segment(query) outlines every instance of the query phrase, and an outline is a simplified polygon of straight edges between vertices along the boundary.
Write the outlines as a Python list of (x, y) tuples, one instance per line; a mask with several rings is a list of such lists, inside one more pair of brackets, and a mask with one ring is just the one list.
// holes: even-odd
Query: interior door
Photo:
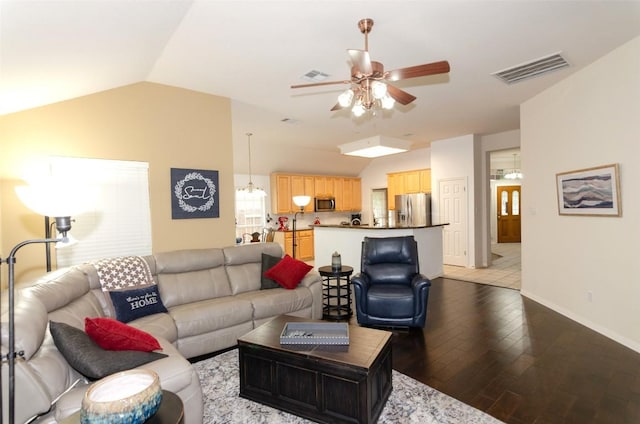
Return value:
[(521, 242), (521, 186), (497, 186), (497, 235), (498, 243), (510, 243)]
[(462, 178), (458, 179), (444, 180), (439, 182), (439, 196), (440, 222), (449, 224), (443, 227), (443, 261), (445, 265), (467, 266), (468, 237), (467, 236), (467, 206), (466, 179)]

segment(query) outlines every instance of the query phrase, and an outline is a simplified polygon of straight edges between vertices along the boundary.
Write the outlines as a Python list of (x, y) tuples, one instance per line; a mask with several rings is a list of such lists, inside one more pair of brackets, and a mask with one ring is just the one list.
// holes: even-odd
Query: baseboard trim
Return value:
[(521, 295), (545, 306), (585, 326), (639, 353), (640, 353), (640, 344), (621, 335), (597, 324), (554, 303), (522, 289), (521, 291)]

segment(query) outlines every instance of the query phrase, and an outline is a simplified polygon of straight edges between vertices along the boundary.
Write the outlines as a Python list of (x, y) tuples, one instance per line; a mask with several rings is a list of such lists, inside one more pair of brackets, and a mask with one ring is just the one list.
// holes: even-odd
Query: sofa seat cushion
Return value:
[(218, 298), (176, 306), (169, 309), (169, 313), (175, 322), (180, 339), (191, 336), (203, 334), (230, 327), (247, 322), (252, 320), (253, 308), (250, 301), (240, 299), (236, 296), (229, 296)]
[(286, 289), (282, 288), (242, 293), (236, 297), (249, 301), (253, 306), (253, 319), (258, 320), (283, 314), (294, 312), (311, 306), (313, 302), (313, 297), (311, 291), (305, 287), (299, 287), (295, 289)]

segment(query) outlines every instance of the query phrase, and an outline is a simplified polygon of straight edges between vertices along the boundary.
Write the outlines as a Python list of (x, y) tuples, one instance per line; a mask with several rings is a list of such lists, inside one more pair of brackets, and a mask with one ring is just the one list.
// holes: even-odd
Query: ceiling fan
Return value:
[(443, 61), (386, 71), (382, 63), (371, 60), (368, 50), (368, 35), (372, 29), (374, 21), (368, 18), (358, 21), (358, 27), (365, 37), (365, 45), (364, 50), (352, 49), (347, 50), (352, 64), (350, 80), (333, 81), (294, 85), (290, 88), (295, 88), (341, 84), (348, 84), (352, 86), (338, 97), (338, 102), (330, 111), (339, 110), (353, 105), (352, 112), (357, 116), (361, 116), (367, 110), (377, 107), (388, 109), (393, 108), (395, 102), (406, 105), (414, 101), (416, 97), (386, 82), (432, 75), (448, 73), (450, 68), (448, 61)]

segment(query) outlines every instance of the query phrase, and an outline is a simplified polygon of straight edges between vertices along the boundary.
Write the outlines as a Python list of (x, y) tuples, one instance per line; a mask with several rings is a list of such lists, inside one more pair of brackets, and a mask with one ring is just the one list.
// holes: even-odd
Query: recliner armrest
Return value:
[[(411, 284), (414, 294), (415, 298), (419, 300), (415, 304), (415, 310), (417, 316), (420, 311), (426, 311), (428, 296), (428, 290), (431, 285), (431, 281), (427, 277), (422, 274), (417, 274), (412, 278)], [(425, 290), (427, 293), (427, 295), (424, 295)]]

